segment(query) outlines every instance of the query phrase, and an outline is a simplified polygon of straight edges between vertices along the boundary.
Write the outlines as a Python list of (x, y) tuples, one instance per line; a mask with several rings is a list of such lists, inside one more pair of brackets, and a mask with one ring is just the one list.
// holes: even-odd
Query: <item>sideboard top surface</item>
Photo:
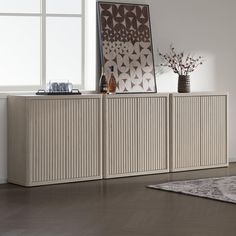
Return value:
[(32, 95), (9, 95), (8, 98), (15, 97), (30, 100), (48, 100), (53, 99), (51, 100), (62, 99), (86, 99), (88, 98), (93, 99), (100, 98), (103, 96), (100, 94), (94, 94), (76, 95), (34, 95), (30, 94)]
[(228, 92), (216, 91), (208, 91), (210, 92), (206, 91), (208, 92), (199, 92), (183, 93), (170, 93), (170, 96), (177, 97), (184, 97), (199, 96), (228, 96), (229, 94)]
[(73, 95), (31, 95), (33, 94), (27, 95), (22, 95), (24, 94), (18, 95), (9, 95), (8, 98), (15, 97), (25, 99), (33, 100), (37, 99), (42, 100), (47, 99), (45, 100), (54, 99), (83, 99), (88, 98), (92, 99), (99, 98), (108, 98), (106, 99), (113, 98), (132, 98), (159, 97), (169, 97), (169, 94), (167, 93), (148, 93), (136, 94), (132, 93), (134, 94), (91, 94)]
[(104, 97), (108, 99), (111, 98), (141, 98), (158, 97), (169, 97), (169, 93), (132, 93), (128, 94), (107, 94), (103, 95)]
[(181, 97), (202, 96), (227, 96), (230, 94), (227, 92), (193, 92), (191, 93), (140, 93), (120, 94), (92, 94), (72, 95), (46, 95), (22, 94), (16, 95), (18, 94), (9, 95), (8, 98), (15, 97), (25, 99), (33, 100), (37, 99), (41, 100), (60, 99), (84, 99), (91, 98), (89, 99), (104, 98), (109, 99), (109, 98), (113, 99), (114, 98), (133, 98), (162, 97), (170, 97), (168, 96), (177, 97)]

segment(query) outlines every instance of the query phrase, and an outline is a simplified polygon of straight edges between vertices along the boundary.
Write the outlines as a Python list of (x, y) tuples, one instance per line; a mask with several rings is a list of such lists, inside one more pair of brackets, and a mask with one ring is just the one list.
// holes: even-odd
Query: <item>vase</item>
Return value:
[(190, 76), (188, 75), (179, 75), (178, 82), (178, 92), (181, 93), (190, 93)]

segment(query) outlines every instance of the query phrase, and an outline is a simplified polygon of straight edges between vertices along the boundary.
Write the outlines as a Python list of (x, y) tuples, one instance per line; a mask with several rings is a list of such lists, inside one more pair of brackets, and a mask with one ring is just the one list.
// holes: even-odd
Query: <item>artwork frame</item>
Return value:
[(117, 83), (117, 93), (156, 93), (157, 91), (155, 71), (153, 51), (152, 35), (150, 18), (149, 5), (145, 4), (111, 2), (97, 1), (98, 27), (100, 46), (101, 65), (103, 66), (108, 78), (110, 77), (110, 67), (114, 66), (114, 73)]

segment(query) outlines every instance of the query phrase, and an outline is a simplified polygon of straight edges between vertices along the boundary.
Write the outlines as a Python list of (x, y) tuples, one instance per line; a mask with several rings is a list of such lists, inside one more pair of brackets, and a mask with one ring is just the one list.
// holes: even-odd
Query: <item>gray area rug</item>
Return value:
[(212, 178), (183, 181), (178, 181), (165, 183), (154, 185), (150, 185), (147, 187), (151, 188), (168, 191), (180, 193), (185, 194), (217, 200), (218, 200), (226, 202), (235, 203), (236, 205), (236, 176), (232, 176), (228, 177)]

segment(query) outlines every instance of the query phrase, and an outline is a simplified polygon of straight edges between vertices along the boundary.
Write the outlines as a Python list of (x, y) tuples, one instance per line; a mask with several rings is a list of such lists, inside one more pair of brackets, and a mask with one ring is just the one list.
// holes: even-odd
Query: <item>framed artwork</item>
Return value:
[(113, 65), (117, 86), (117, 93), (151, 93), (156, 92), (156, 84), (153, 51), (151, 30), (149, 10), (149, 6), (141, 4), (134, 4), (110, 2), (98, 2), (98, 19), (101, 54), (101, 62), (105, 70), (108, 74), (108, 78), (110, 75), (110, 69)]

